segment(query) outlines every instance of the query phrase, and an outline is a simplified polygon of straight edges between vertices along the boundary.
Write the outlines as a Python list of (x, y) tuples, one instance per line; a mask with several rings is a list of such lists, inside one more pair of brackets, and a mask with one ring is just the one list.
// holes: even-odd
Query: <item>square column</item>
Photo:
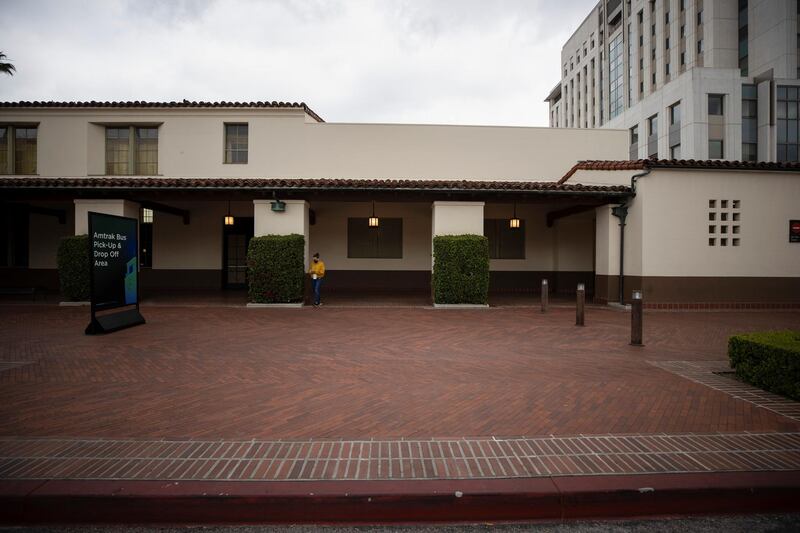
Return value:
[(304, 200), (284, 200), (286, 211), (278, 212), (272, 210), (273, 200), (254, 200), (254, 236), (299, 234), (304, 236), (305, 247), (304, 254), (304, 263), (308, 268), (309, 258), (309, 203)]
[[(485, 202), (435, 201), (432, 205), (432, 231), (431, 250), (433, 250), (433, 237), (444, 235), (463, 235), (467, 234), (484, 235), (484, 210)], [(432, 252), (432, 258), (431, 267), (434, 260)]]
[(95, 212), (138, 219), (139, 221), (140, 206), (138, 203), (119, 199), (75, 199), (75, 235), (83, 235), (88, 233), (88, 212)]
[(432, 218), (432, 236), (449, 235), (460, 235), (467, 234), (484, 235), (484, 208), (485, 202), (461, 202), (437, 201), (432, 204), (433, 213)]

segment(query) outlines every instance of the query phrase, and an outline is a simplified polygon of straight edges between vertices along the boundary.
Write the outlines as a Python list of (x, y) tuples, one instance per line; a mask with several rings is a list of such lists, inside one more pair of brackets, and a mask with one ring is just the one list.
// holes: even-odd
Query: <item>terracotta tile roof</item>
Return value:
[(319, 189), (348, 190), (393, 190), (460, 191), (526, 191), (552, 193), (628, 193), (631, 188), (624, 186), (561, 184), (554, 182), (503, 181), (377, 179), (328, 179), (290, 178), (286, 179), (268, 178), (197, 178), (105, 176), (95, 177), (54, 177), (19, 176), (15, 177), (0, 177), (0, 188), (27, 189), (198, 189), (292, 189), (296, 190)]
[(639, 170), (660, 168), (673, 169), (736, 170), (763, 171), (789, 171), (800, 172), (800, 163), (776, 162), (755, 162), (712, 160), (670, 160), (664, 159), (660, 160), (642, 159), (640, 160), (594, 160), (580, 161), (569, 170), (558, 182), (564, 184), (577, 170)]
[(158, 102), (136, 101), (79, 101), (75, 102), (53, 101), (32, 101), (0, 102), (0, 108), (140, 108), (267, 108), (298, 108), (302, 109), (320, 123), (325, 121), (304, 103), (270, 101), (244, 102), (233, 102), (223, 101), (215, 102), (182, 100), (184, 101)]

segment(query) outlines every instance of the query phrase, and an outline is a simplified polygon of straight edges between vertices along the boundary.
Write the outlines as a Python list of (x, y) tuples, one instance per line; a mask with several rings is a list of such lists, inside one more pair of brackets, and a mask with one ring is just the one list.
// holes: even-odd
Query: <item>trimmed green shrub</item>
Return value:
[(304, 295), (305, 271), (304, 251), (305, 241), (303, 235), (293, 234), (291, 235), (271, 235), (255, 237), (250, 240), (248, 251), (248, 289), (249, 301), (253, 303), (281, 303), (302, 302)]
[(455, 236), (436, 236), (433, 240), (434, 264), (432, 278), (434, 302), (441, 304), (488, 304), (489, 262), (488, 239), (481, 235), (457, 235)]
[(90, 301), (90, 263), (89, 240), (88, 235), (78, 235), (61, 238), (57, 252), (57, 263), (62, 297), (67, 301)]
[(730, 337), (728, 344), (728, 351), (731, 365), (740, 379), (755, 386), (800, 401), (800, 331), (785, 330), (744, 334)]

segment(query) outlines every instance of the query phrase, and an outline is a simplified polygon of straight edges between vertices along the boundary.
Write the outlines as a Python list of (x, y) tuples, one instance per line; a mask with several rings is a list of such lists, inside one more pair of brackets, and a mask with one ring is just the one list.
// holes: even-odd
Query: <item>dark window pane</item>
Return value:
[(798, 121), (796, 120), (788, 120), (787, 123), (787, 143), (797, 143), (798, 141), (797, 129)]
[(520, 220), (520, 228), (510, 228), (509, 219), (484, 219), (484, 234), (488, 239), (490, 258), (495, 259), (525, 259), (525, 220)]
[(708, 94), (708, 114), (718, 116), (723, 114), (723, 95)]
[(723, 159), (723, 142), (720, 140), (709, 140), (709, 159)]
[(8, 167), (8, 145), (9, 141), (8, 134), (8, 127), (0, 127), (0, 174), (7, 174), (11, 171)]
[(14, 129), (15, 133), (14, 152), (14, 174), (22, 175), (25, 174), (36, 174), (37, 168), (37, 128), (33, 127), (18, 127)]
[(747, 84), (742, 86), (742, 97), (745, 98), (754, 100), (757, 99), (757, 86), (755, 85)]
[(402, 258), (402, 218), (379, 218), (379, 227), (369, 227), (368, 218), (348, 218), (348, 258)]

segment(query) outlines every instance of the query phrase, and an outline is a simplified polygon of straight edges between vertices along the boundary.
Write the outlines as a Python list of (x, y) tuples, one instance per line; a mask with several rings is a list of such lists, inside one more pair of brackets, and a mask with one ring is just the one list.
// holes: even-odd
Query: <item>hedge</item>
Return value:
[(305, 273), (305, 262), (304, 258), (305, 240), (302, 235), (294, 234), (290, 235), (270, 235), (255, 237), (250, 240), (248, 251), (248, 289), (249, 301), (253, 303), (281, 303), (302, 302), (304, 295)]
[(785, 330), (744, 334), (730, 337), (728, 344), (728, 351), (731, 365), (740, 379), (755, 386), (800, 401), (800, 331)]
[(433, 240), (434, 265), (432, 279), (434, 302), (441, 304), (487, 304), (489, 283), (489, 254), (487, 237), (479, 235), (458, 235), (454, 236), (436, 236)]
[(89, 240), (88, 235), (78, 235), (61, 238), (57, 252), (57, 265), (59, 274), (61, 293), (63, 298), (68, 301), (90, 301), (90, 263)]

